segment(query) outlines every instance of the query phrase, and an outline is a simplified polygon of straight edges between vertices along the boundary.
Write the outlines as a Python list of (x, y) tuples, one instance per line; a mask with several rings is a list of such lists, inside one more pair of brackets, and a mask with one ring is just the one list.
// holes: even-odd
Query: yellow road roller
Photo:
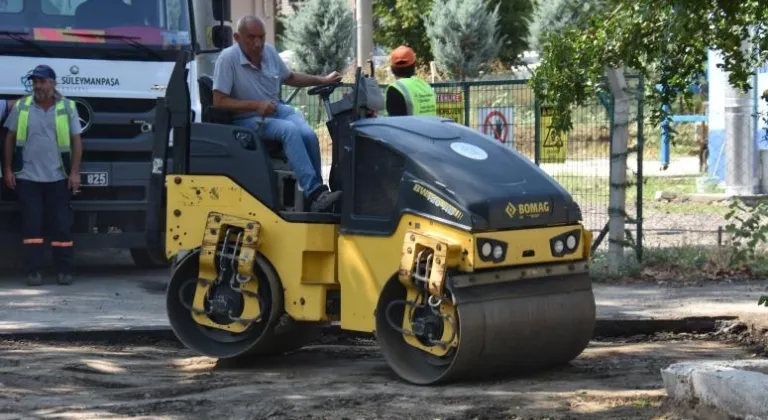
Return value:
[(155, 124), (148, 246), (173, 262), (166, 300), (170, 325), (180, 341), (201, 354), (220, 359), (249, 358), (296, 350), (316, 340), (322, 328), (332, 327), (373, 334), (389, 367), (404, 381), (423, 386), (539, 369), (572, 361), (586, 348), (593, 334), (596, 312), (589, 269), (591, 234), (581, 223), (581, 210), (562, 186), (527, 158), (483, 134), (448, 119), (436, 117), (370, 117), (360, 67), (350, 93), (333, 102), (330, 98), (338, 84), (313, 87), (308, 93), (319, 97), (328, 115), (327, 127), (333, 139), (330, 186), (344, 195), (335, 212), (309, 213), (280, 144), (259, 138), (259, 129), (234, 126), (229, 114), (212, 106), (211, 78), (204, 75), (197, 80), (203, 109), (202, 122), (193, 122), (183, 51), (172, 73), (164, 98), (159, 98)]

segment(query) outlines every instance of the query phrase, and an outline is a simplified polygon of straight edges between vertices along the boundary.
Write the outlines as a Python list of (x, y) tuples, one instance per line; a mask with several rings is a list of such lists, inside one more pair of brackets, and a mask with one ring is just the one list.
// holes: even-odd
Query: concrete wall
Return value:
[(266, 41), (274, 46), (275, 40), (275, 28), (276, 18), (275, 14), (277, 1), (283, 0), (231, 0), (232, 8), (232, 20), (234, 24), (241, 17), (245, 15), (254, 15), (258, 16), (264, 20), (266, 25), (267, 37)]

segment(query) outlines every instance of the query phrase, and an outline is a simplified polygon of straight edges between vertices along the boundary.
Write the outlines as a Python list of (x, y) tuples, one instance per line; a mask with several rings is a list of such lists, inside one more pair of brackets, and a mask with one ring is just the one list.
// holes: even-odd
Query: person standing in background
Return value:
[(415, 76), (416, 58), (415, 52), (407, 46), (399, 46), (390, 53), (390, 68), (397, 81), (389, 85), (386, 91), (386, 107), (388, 116), (425, 115), (436, 116), (436, 94), (431, 86), (425, 81)]
[[(82, 153), (81, 128), (77, 111), (73, 102), (60, 94), (56, 89), (56, 74), (48, 65), (38, 65), (29, 76), (33, 83), (33, 93), (18, 100), (4, 125), (8, 130), (4, 145), (3, 177), (7, 186), (17, 192), (22, 223), (22, 240), (28, 285), (42, 285), (41, 271), (44, 261), (44, 237), (46, 233), (49, 238), (57, 271), (57, 283), (62, 284), (71, 284), (74, 258), (73, 243), (71, 236), (72, 214), (70, 203), (71, 194), (80, 188), (80, 166)], [(51, 227), (51, 231), (43, 232), (46, 225)]]

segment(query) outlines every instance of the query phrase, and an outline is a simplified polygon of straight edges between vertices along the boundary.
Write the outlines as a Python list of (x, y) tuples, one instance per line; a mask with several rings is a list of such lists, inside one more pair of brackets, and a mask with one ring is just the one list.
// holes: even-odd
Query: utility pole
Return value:
[[(758, 192), (759, 184), (757, 180), (756, 161), (757, 154), (752, 116), (752, 91), (756, 86), (752, 87), (749, 92), (745, 93), (727, 83), (725, 90), (725, 147), (727, 160), (726, 165), (726, 194), (730, 196), (751, 195)], [(742, 44), (742, 50), (748, 55), (751, 48), (749, 41), (745, 40)], [(729, 77), (729, 73), (725, 73), (725, 81)]]
[(373, 46), (373, 19), (372, 0), (356, 0), (356, 4), (355, 8), (356, 12), (357, 32), (357, 65), (361, 67), (365, 70), (367, 60), (372, 58)]

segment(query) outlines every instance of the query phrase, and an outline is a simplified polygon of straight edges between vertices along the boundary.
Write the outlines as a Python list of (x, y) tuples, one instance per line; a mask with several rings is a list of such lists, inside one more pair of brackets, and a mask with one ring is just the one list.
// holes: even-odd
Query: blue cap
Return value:
[(52, 68), (46, 65), (41, 64), (35, 67), (31, 73), (26, 79), (33, 79), (37, 78), (44, 79), (51, 79), (56, 80), (56, 74)]

